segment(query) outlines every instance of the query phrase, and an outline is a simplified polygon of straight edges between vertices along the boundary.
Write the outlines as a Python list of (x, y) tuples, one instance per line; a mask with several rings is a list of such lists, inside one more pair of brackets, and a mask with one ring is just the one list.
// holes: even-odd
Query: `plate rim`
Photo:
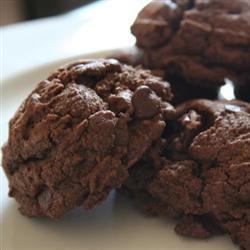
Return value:
[[(88, 59), (105, 58), (105, 56), (110, 55), (121, 52), (128, 52), (130, 51), (135, 47), (132, 46), (128, 47), (124, 47), (116, 48), (108, 50), (99, 50), (92, 52), (80, 54), (78, 55), (70, 56), (63, 58), (53, 60), (46, 63), (39, 64), (26, 69), (18, 72), (10, 76), (4, 77), (3, 75), (3, 78), (1, 82), (1, 86), (3, 87), (9, 83), (7, 82), (11, 82), (13, 81), (18, 77), (20, 77), (24, 75), (31, 74), (35, 71), (43, 70), (44, 68), (51, 67), (51, 71), (56, 70), (55, 65), (62, 65), (67, 64), (73, 62), (82, 58), (84, 59)], [(52, 72), (48, 72), (48, 76), (50, 73)]]

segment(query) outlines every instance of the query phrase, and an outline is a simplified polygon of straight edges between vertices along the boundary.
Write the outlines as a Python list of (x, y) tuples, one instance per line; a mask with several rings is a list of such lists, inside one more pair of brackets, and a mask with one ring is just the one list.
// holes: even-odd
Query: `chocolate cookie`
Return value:
[(225, 232), (229, 233), (234, 242), (240, 245), (242, 249), (249, 250), (250, 246), (250, 127), (250, 104), (238, 101), (224, 102), (220, 101), (194, 100), (177, 106), (177, 117), (165, 128), (164, 136), (153, 145), (139, 162), (128, 171), (130, 175), (123, 188), (142, 205), (146, 211), (152, 214), (168, 216), (181, 219), (176, 228), (176, 232), (182, 235), (201, 238), (207, 238), (214, 234)]
[(137, 46), (143, 50), (143, 57), (142, 61), (144, 65), (149, 68), (162, 68), (167, 71), (167, 74), (177, 75), (181, 75), (188, 83), (202, 86), (215, 87), (224, 84), (224, 79), (228, 78), (234, 81), (238, 85), (244, 85), (250, 78), (249, 70), (250, 66), (250, 4), (249, 0), (234, 0), (230, 1), (220, 0), (158, 0), (150, 3), (140, 12), (131, 28), (132, 33), (135, 35)]
[(52, 218), (58, 218), (71, 209), (82, 205), (86, 208), (90, 209), (104, 200), (112, 189), (120, 186), (127, 177), (128, 168), (136, 162), (152, 143), (160, 137), (165, 126), (165, 121), (175, 113), (174, 108), (168, 103), (172, 97), (169, 84), (154, 76), (148, 71), (123, 65), (115, 60), (83, 60), (61, 67), (46, 80), (41, 82), (23, 103), (11, 120), (9, 126), (9, 139), (3, 150), (3, 167), (9, 180), (10, 196), (15, 198), (20, 205), (21, 212), (28, 216), (48, 216)]

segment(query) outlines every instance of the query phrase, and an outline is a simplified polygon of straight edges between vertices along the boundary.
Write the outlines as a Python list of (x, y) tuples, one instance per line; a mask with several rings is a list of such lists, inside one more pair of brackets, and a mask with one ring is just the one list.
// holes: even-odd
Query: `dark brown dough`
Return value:
[(60, 68), (46, 80), (41, 82), (23, 103), (11, 120), (9, 126), (9, 139), (3, 149), (3, 166), (9, 181), (10, 195), (18, 201), (22, 213), (28, 216), (48, 216), (52, 218), (59, 218), (69, 210), (82, 205), (86, 208), (90, 209), (104, 200), (112, 189), (121, 185), (126, 178), (128, 168), (136, 162), (152, 143), (160, 137), (165, 126), (165, 120), (174, 115), (175, 109), (168, 103), (172, 97), (169, 84), (154, 76), (148, 71), (120, 64), (117, 60), (84, 60), (69, 64)]
[(213, 87), (217, 87), (224, 84), (224, 79), (228, 78), (232, 80), (238, 85), (246, 84), (250, 77), (249, 71), (250, 67), (250, 4), (249, 0), (234, 0), (230, 1), (220, 0), (157, 0), (150, 3), (141, 10), (131, 28), (132, 33), (135, 35), (137, 46), (142, 49), (143, 54), (141, 62), (146, 68), (163, 68), (169, 74), (181, 76), (189, 83), (202, 86)]
[(250, 250), (250, 125), (250, 104), (239, 101), (212, 101), (199, 99), (187, 102), (176, 107), (176, 118), (169, 122), (163, 135), (129, 171), (129, 177), (124, 186), (124, 190), (141, 204), (148, 213), (162, 215), (181, 219), (176, 228), (177, 233), (187, 236), (202, 238), (206, 238), (218, 233), (225, 232), (229, 234), (235, 243), (239, 244), (242, 249)]

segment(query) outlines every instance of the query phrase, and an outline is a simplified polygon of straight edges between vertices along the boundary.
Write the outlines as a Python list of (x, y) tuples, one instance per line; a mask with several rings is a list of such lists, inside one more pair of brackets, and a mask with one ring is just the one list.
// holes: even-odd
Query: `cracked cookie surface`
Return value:
[(169, 103), (172, 97), (169, 84), (154, 76), (148, 71), (137, 69), (121, 64), (115, 60), (82, 60), (61, 67), (44, 81), (40, 82), (20, 107), (9, 123), (9, 140), (3, 148), (3, 167), (9, 181), (10, 196), (14, 197), (19, 203), (21, 212), (28, 216), (48, 216), (52, 218), (58, 218), (75, 207), (82, 206), (89, 209), (102, 202), (113, 188), (120, 186), (127, 176), (127, 169), (135, 163), (152, 143), (160, 137), (165, 126), (165, 121), (174, 114), (175, 110)]
[(229, 233), (234, 242), (246, 250), (250, 249), (249, 237), (250, 233), (250, 118), (250, 104), (238, 101), (222, 101), (194, 100), (182, 104), (176, 107), (176, 118), (165, 130), (163, 137), (153, 145), (136, 165), (129, 170), (129, 177), (124, 186), (124, 190), (130, 195), (136, 199), (139, 204), (143, 206), (146, 211), (152, 214), (161, 215), (180, 219), (179, 223), (176, 227), (176, 233), (191, 237), (206, 238), (219, 233)]
[(137, 46), (142, 49), (143, 55), (141, 60), (144, 66), (151, 68), (164, 68), (168, 74), (180, 75), (188, 82), (192, 84), (211, 87), (215, 87), (224, 84), (224, 79), (228, 78), (234, 81), (238, 85), (248, 84), (250, 80), (249, 70), (250, 66), (250, 2), (247, 0), (234, 0), (230, 1), (218, 0), (160, 0), (149, 3), (138, 15), (131, 29), (136, 38)]

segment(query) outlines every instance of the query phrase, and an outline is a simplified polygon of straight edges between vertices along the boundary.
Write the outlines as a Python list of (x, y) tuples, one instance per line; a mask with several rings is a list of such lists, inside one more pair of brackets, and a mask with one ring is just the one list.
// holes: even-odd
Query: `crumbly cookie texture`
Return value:
[(224, 84), (224, 78), (226, 77), (232, 80), (238, 85), (247, 84), (250, 79), (249, 69), (250, 65), (250, 2), (247, 0), (234, 0), (230, 1), (218, 0), (157, 0), (150, 3), (139, 13), (131, 29), (136, 38), (137, 46), (142, 49), (143, 53), (142, 63), (147, 67), (152, 68), (164, 68), (169, 74), (180, 75), (188, 82), (192, 84), (213, 87)]
[(128, 168), (136, 162), (152, 143), (160, 137), (165, 126), (165, 121), (174, 115), (175, 110), (169, 103), (172, 97), (169, 84), (154, 76), (148, 71), (124, 65), (115, 60), (99, 59), (101, 60), (83, 60), (61, 67), (44, 81), (40, 82), (20, 107), (9, 123), (9, 140), (3, 148), (3, 167), (9, 181), (10, 196), (15, 198), (19, 204), (21, 212), (28, 216), (48, 216), (52, 218), (59, 218), (71, 209), (82, 205), (89, 209), (102, 202), (113, 188), (120, 186), (127, 177)]
[(214, 234), (226, 232), (231, 236), (232, 240), (245, 250), (250, 250), (250, 125), (250, 104), (239, 101), (212, 101), (199, 99), (187, 102), (176, 107), (177, 116), (165, 130), (163, 137), (155, 143), (135, 166), (128, 171), (130, 175), (123, 188), (128, 194), (135, 198), (140, 205), (150, 214), (163, 215), (179, 219), (179, 223), (176, 227), (176, 232), (181, 235), (200, 238), (207, 238)]

